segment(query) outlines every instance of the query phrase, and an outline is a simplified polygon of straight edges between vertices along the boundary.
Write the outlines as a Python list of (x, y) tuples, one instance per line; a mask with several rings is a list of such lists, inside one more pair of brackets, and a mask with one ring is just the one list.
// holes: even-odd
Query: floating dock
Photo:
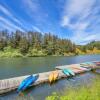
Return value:
[[(76, 74), (74, 75), (79, 74), (95, 69), (100, 68), (100, 61), (95, 61), (93, 62), (87, 62), (79, 64), (75, 64), (67, 65), (59, 66), (55, 67), (55, 70), (58, 70), (59, 74), (58, 80), (59, 79), (66, 77), (68, 77), (66, 75), (62, 73), (62, 69), (67, 69), (65, 68), (70, 69)], [(25, 75), (27, 76), (23, 76), (11, 78), (2, 80), (0, 80), (0, 94), (3, 94), (11, 91), (17, 89), (19, 85), (25, 78), (29, 76), (30, 75)], [(50, 72), (37, 73), (39, 74), (39, 77), (35, 83), (31, 85), (33, 86), (46, 82), (50, 81), (48, 79), (48, 78), (50, 74), (52, 71), (48, 71)]]

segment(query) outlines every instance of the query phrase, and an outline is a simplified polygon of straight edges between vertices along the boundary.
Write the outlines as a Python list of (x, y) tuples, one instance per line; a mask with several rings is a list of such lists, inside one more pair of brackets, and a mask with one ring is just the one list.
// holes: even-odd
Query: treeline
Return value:
[(93, 41), (85, 45), (78, 45), (77, 48), (81, 50), (83, 52), (87, 53), (87, 50), (93, 51), (95, 49), (100, 50), (100, 41)]
[[(23, 55), (33, 56), (50, 55), (64, 55), (68, 53), (75, 53), (76, 51), (76, 45), (69, 40), (67, 39), (62, 39), (55, 35), (52, 35), (52, 33), (47, 33), (43, 34), (39, 32), (31, 32), (33, 31), (26, 32), (22, 32), (17, 30), (16, 32), (12, 32), (10, 33), (7, 31), (1, 31), (0, 34), (0, 51), (7, 51), (8, 48), (13, 49), (12, 51), (16, 49), (19, 52)], [(10, 51), (9, 49), (8, 51)]]
[(62, 39), (57, 36), (52, 34), (53, 33), (45, 33), (43, 34), (39, 32), (27, 31), (29, 32), (22, 32), (18, 30), (15, 32), (9, 32), (6, 30), (0, 32), (0, 55), (1, 57), (6, 56), (10, 57), (9, 56), (13, 57), (18, 56), (38, 56), (55, 55), (66, 55), (66, 56), (70, 55), (74, 55), (83, 54), (87, 53), (87, 50), (93, 50), (95, 48), (99, 50), (100, 50), (100, 41), (92, 41), (92, 42), (88, 44), (83, 46), (81, 45), (75, 45), (75, 43), (72, 43), (71, 40), (67, 39)]

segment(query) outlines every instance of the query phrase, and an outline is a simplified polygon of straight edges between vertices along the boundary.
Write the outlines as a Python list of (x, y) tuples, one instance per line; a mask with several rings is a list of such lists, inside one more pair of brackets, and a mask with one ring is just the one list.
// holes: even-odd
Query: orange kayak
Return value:
[(49, 82), (51, 83), (54, 79), (53, 75), (54, 77), (54, 73), (52, 73), (54, 72), (50, 73), (49, 78)]
[(54, 72), (50, 73), (49, 77), (49, 81), (50, 83), (56, 80), (59, 74), (58, 71), (52, 71)]
[(57, 78), (59, 74), (58, 75), (58, 71), (54, 71), (53, 73), (54, 77), (53, 75), (53, 80), (54, 82)]

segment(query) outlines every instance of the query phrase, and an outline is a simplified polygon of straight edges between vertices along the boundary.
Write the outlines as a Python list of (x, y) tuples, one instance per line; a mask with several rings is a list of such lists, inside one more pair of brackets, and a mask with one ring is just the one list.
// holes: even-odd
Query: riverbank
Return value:
[(59, 55), (36, 55), (32, 56), (26, 55), (22, 55), (21, 53), (15, 52), (11, 53), (13, 52), (5, 52), (7, 53), (0, 52), (0, 58), (21, 58), (34, 57), (45, 57), (52, 56), (57, 57), (57, 56), (61, 57), (59, 56), (63, 57), (61, 56), (65, 57), (74, 56), (87, 55), (100, 55), (100, 53), (98, 54), (99, 53), (91, 54), (81, 54), (75, 55), (77, 54), (73, 54)]
[(7, 53), (1, 53), (0, 51), (0, 58), (21, 58), (34, 57), (46, 57), (50, 56), (54, 57), (52, 56), (57, 57), (57, 56), (61, 57), (59, 56), (64, 57), (75, 56), (88, 55), (100, 55), (100, 54), (81, 54), (77, 55), (73, 54), (61, 55), (41, 55), (29, 56), (25, 55), (27, 56), (25, 56), (19, 53), (9, 53), (11, 52)]
[(3, 51), (0, 51), (0, 58), (15, 58), (19, 57), (23, 58), (28, 57), (40, 57), (53, 56), (66, 56), (64, 57), (68, 56), (72, 56), (83, 55), (95, 55), (100, 54), (100, 50), (92, 50), (94, 51), (88, 50), (87, 52), (83, 52), (78, 49), (77, 48), (77, 52), (75, 53), (69, 53), (57, 54), (49, 55), (42, 50), (40, 51), (38, 51), (34, 49), (33, 52), (22, 55), (24, 54), (20, 53), (21, 52), (17, 49), (8, 48)]
[(99, 100), (100, 98), (100, 94), (99, 96), (100, 92), (100, 80), (98, 79), (94, 79), (96, 80), (92, 83), (94, 84), (88, 85), (87, 83), (87, 85), (80, 88), (73, 88), (75, 89), (71, 88), (64, 91), (66, 92), (63, 91), (64, 94), (63, 95), (55, 93), (52, 93), (52, 95), (47, 97), (46, 96), (46, 100)]

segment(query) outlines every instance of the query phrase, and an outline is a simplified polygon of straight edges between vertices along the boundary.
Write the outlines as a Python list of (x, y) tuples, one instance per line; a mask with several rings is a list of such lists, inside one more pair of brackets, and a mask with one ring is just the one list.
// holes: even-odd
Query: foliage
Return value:
[(46, 56), (47, 55), (44, 50), (31, 49), (30, 50), (27, 56), (33, 57), (40, 56)]
[[(100, 41), (93, 41), (85, 45), (74, 45), (76, 44), (70, 41), (72, 40), (66, 39), (62, 39), (55, 35), (52, 35), (52, 33), (46, 33), (43, 35), (42, 33), (38, 32), (31, 32), (33, 31), (26, 32), (22, 32), (17, 30), (16, 32), (9, 32), (6, 30), (0, 32), (0, 57), (4, 56), (4, 57), (6, 56), (10, 57), (14, 56), (14, 57), (18, 55), (19, 56), (32, 56), (30, 57), (37, 56), (43, 56), (50, 55), (63, 56), (61, 55), (66, 56), (84, 54), (100, 54)], [(5, 52), (5, 49), (8, 48), (8, 47), (12, 48), (8, 51)], [(14, 50), (14, 52), (10, 51), (10, 50)]]
[(6, 41), (4, 39), (0, 39), (0, 50), (3, 50), (6, 45)]
[(100, 41), (93, 41), (91, 42), (86, 45), (87, 47), (87, 49), (92, 50), (93, 50), (95, 46), (99, 51), (100, 49)]
[(0, 57), (23, 57), (23, 56), (18, 50), (14, 49), (13, 49), (10, 47), (6, 47), (5, 46), (4, 51), (0, 51)]
[(26, 38), (24, 36), (19, 42), (19, 49), (22, 54), (26, 54), (27, 53), (29, 48), (29, 44)]

